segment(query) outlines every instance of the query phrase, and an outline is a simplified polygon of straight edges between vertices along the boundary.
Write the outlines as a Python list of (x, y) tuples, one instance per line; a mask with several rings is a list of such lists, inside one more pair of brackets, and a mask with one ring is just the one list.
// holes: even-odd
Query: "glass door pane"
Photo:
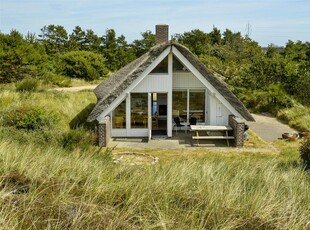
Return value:
[(132, 93), (131, 96), (131, 128), (148, 128), (148, 94), (146, 93)]
[(180, 117), (181, 121), (187, 121), (187, 91), (173, 91), (173, 95), (172, 110), (173, 117)]
[(189, 110), (189, 114), (190, 118), (193, 117), (195, 117), (198, 123), (199, 122), (205, 122), (205, 92), (203, 91), (196, 91), (190, 90), (189, 96), (190, 98), (189, 105), (190, 109)]

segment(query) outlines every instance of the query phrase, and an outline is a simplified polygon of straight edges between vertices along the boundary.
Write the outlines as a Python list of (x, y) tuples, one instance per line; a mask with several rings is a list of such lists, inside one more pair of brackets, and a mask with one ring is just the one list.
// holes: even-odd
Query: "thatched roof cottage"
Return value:
[(105, 128), (105, 136), (120, 137), (151, 137), (157, 133), (171, 137), (173, 134), (173, 130), (179, 127), (175, 121), (183, 123), (185, 128), (190, 121), (194, 121), (198, 125), (229, 126), (229, 115), (232, 115), (240, 119), (250, 121), (254, 121), (252, 116), (240, 101), (228, 88), (225, 82), (208, 70), (198, 59), (198, 58), (182, 45), (174, 42), (168, 41), (168, 25), (156, 25), (156, 32), (157, 45), (148, 52), (142, 56), (118, 71), (109, 78), (102, 82), (94, 91), (98, 102), (89, 116), (87, 121), (92, 121), (96, 120), (100, 123), (109, 123)]

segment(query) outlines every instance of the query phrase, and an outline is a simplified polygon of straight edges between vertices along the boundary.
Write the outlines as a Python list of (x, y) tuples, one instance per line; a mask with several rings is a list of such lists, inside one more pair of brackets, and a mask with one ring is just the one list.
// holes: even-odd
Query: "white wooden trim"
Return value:
[(185, 58), (177, 48), (173, 46), (172, 49), (173, 54), (177, 56), (182, 63), (204, 84), (211, 93), (212, 94), (217, 98), (235, 115), (240, 116), (238, 117), (243, 117), (225, 98), (212, 86), (210, 82), (208, 82), (196, 68)]
[[(173, 56), (172, 52), (170, 52), (168, 58), (168, 65), (169, 83), (169, 89), (167, 93), (167, 135), (168, 137), (172, 137), (172, 95), (173, 77)], [(171, 48), (170, 49), (171, 51)]]
[(169, 46), (148, 66), (134, 82), (117, 98), (96, 118), (99, 122), (100, 121), (108, 114), (114, 109), (117, 107), (117, 106), (126, 96), (128, 94), (148, 75), (164, 58), (168, 55), (171, 49), (171, 47)]
[(152, 107), (151, 109), (152, 105), (152, 97), (151, 99), (152, 94), (150, 93), (148, 93), (148, 135), (149, 141), (152, 137)]
[(128, 96), (126, 98), (126, 128), (127, 136), (129, 132), (131, 127), (131, 96), (129, 93)]

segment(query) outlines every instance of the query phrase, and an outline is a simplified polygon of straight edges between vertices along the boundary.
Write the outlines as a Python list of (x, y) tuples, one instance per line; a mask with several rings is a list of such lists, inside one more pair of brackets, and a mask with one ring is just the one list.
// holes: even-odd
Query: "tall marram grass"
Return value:
[(310, 225), (310, 177), (298, 166), (284, 164), (278, 156), (248, 157), (228, 157), (223, 154), (207, 154), (203, 156), (175, 157), (173, 161), (167, 161), (154, 165), (133, 166), (113, 164), (104, 149), (89, 149), (87, 153), (76, 149), (69, 153), (61, 148), (50, 147), (43, 150), (33, 145), (21, 146), (1, 140), (0, 145), (0, 168), (1, 172), (0, 195), (0, 224), (9, 229), (42, 229), (46, 228), (57, 229), (308, 229)]
[(306, 107), (299, 104), (295, 104), (293, 107), (285, 109), (280, 110), (277, 115), (277, 118), (287, 123), (292, 127), (298, 130), (299, 131), (310, 131), (310, 107)]

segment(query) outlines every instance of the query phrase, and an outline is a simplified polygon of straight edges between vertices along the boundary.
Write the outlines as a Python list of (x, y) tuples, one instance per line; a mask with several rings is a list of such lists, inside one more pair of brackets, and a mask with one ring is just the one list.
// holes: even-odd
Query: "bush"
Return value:
[(14, 126), (16, 128), (20, 129), (24, 129), (28, 131), (33, 130), (38, 130), (43, 128), (44, 127), (49, 127), (52, 125), (59, 119), (57, 114), (52, 112), (47, 111), (45, 108), (41, 107), (19, 107), (19, 108), (8, 111), (3, 115), (3, 121), (4, 125), (10, 126)]
[(62, 141), (63, 145), (63, 149), (64, 148), (68, 150), (72, 150), (75, 148), (79, 147), (83, 149), (86, 149), (92, 145), (94, 145), (97, 140), (97, 135), (91, 132), (81, 129), (77, 129), (75, 130), (71, 130), (63, 135)]
[(310, 138), (306, 138), (302, 143), (299, 149), (301, 159), (303, 163), (303, 165), (305, 169), (305, 170), (309, 170), (310, 168)]
[(18, 91), (22, 91), (33, 92), (37, 90), (39, 85), (39, 80), (32, 78), (28, 78), (23, 80), (19, 82), (18, 82), (15, 84), (17, 92)]
[(306, 75), (299, 78), (297, 84), (297, 86), (298, 90), (296, 92), (296, 96), (300, 102), (304, 104), (306, 106), (310, 106), (310, 87), (309, 89), (310, 81), (310, 74)]
[(64, 54), (60, 56), (59, 71), (64, 75), (74, 78), (79, 78), (87, 80), (93, 80), (98, 79), (102, 77), (107, 77), (108, 72), (109, 72), (105, 65), (105, 59), (102, 55), (98, 54), (88, 51), (72, 51)]

